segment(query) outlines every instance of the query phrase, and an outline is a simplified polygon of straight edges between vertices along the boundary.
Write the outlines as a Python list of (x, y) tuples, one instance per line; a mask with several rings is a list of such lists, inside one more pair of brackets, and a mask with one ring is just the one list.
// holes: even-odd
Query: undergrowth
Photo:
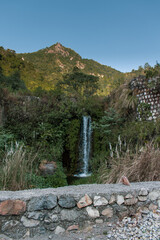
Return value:
[(110, 171), (108, 175), (108, 168), (106, 163), (102, 163), (104, 164), (99, 168), (100, 182), (107, 183), (118, 183), (120, 180), (122, 176), (126, 176), (129, 180), (131, 182), (156, 181), (160, 181), (160, 150), (157, 145), (154, 144), (154, 142), (148, 142), (150, 143), (146, 143), (142, 148), (138, 147), (134, 151), (129, 150), (129, 148), (126, 148), (126, 151), (118, 155), (114, 155), (114, 156), (111, 161), (112, 163)]

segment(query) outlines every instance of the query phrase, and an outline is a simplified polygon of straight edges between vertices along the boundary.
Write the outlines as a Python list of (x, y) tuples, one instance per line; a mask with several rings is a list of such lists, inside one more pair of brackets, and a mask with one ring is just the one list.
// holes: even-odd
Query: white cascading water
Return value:
[(82, 162), (81, 166), (80, 173), (74, 176), (81, 177), (86, 177), (92, 175), (89, 172), (89, 163), (91, 148), (91, 117), (89, 116), (83, 116), (82, 130), (81, 134), (80, 155), (81, 156), (80, 159)]

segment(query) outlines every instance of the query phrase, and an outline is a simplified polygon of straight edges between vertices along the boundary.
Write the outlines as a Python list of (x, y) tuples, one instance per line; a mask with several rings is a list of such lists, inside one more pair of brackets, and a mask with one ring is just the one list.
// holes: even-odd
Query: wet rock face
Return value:
[[(104, 222), (113, 221), (117, 221), (118, 219), (122, 219), (127, 216), (137, 216), (140, 214), (145, 214), (150, 211), (154, 213), (160, 211), (160, 184), (158, 181), (156, 186), (140, 183), (137, 185), (124, 186), (123, 184), (117, 186), (116, 184), (112, 186), (110, 190), (109, 189), (111, 185), (106, 185), (101, 192), (93, 188), (93, 193), (90, 192), (91, 185), (85, 188), (86, 194), (81, 193), (83, 186), (78, 186), (78, 190), (76, 193), (70, 191), (71, 187), (60, 188), (56, 189), (47, 189), (47, 194), (41, 194), (46, 192), (45, 191), (39, 190), (29, 190), (29, 196), (27, 196), (28, 191), (21, 191), (17, 200), (13, 198), (17, 197), (17, 192), (2, 192), (0, 195), (0, 234), (6, 235), (12, 239), (17, 239), (29, 237), (37, 236), (41, 234), (48, 234), (52, 232), (58, 235), (63, 233), (66, 231), (76, 231), (87, 222), (94, 222), (99, 224)], [(100, 184), (97, 188), (101, 188)], [(141, 188), (141, 185), (146, 187)]]

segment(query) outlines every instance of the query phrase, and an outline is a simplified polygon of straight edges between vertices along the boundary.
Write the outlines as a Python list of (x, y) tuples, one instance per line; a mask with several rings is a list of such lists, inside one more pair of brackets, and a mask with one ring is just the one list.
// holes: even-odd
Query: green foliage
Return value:
[[(13, 90), (13, 91), (21, 89), (26, 90), (26, 86), (30, 89), (34, 89), (39, 86), (43, 87), (44, 83), (42, 82), (43, 76), (38, 72), (36, 70), (32, 64), (28, 62), (24, 61), (24, 59), (17, 56), (15, 52), (15, 51), (8, 49), (6, 50), (2, 47), (0, 47), (0, 86), (9, 88)], [(46, 87), (48, 87), (47, 83), (46, 82)]]
[(150, 107), (151, 107), (150, 104), (146, 103), (140, 103), (138, 106), (138, 113), (139, 117), (142, 121), (147, 120), (151, 115), (152, 117), (152, 114), (150, 110), (151, 110)]
[(69, 152), (70, 162), (67, 167), (68, 168), (68, 172), (73, 173), (76, 171), (77, 167), (77, 163), (79, 155), (79, 145), (80, 127), (80, 120), (78, 119), (74, 119), (73, 121), (72, 119), (68, 127), (66, 134), (67, 134), (66, 143), (66, 150), (70, 151)]
[(103, 116), (97, 121), (94, 121), (92, 124), (93, 129), (95, 130), (94, 133), (94, 148), (96, 151), (97, 152), (106, 151), (109, 145), (108, 144), (116, 139), (120, 132), (120, 126), (123, 122), (123, 119), (117, 114), (115, 110), (111, 108), (107, 111), (105, 111)]
[(134, 120), (130, 122), (126, 122), (122, 130), (121, 135), (122, 139), (128, 142), (129, 145), (133, 146), (133, 147), (137, 145), (137, 144), (142, 146), (143, 145), (147, 142), (150, 141), (158, 136), (159, 136), (159, 121), (155, 122), (151, 121), (134, 121)]
[(28, 175), (27, 177), (29, 184), (30, 188), (55, 188), (68, 185), (67, 183), (66, 176), (64, 173), (62, 168), (60, 167), (59, 166), (54, 174), (55, 175), (49, 175), (45, 177), (39, 175), (33, 174), (34, 173)]
[[(73, 68), (77, 67), (85, 74), (95, 78), (99, 77), (99, 81), (98, 83), (100, 88), (97, 93), (104, 96), (109, 94), (113, 89), (117, 87), (124, 82), (125, 74), (122, 73), (108, 66), (102, 65), (94, 60), (86, 59), (82, 59), (76, 52), (71, 49), (65, 47), (58, 43), (57, 44), (47, 47), (36, 52), (30, 53), (18, 54), (19, 58), (24, 59), (24, 63), (30, 64), (26, 70), (24, 74), (25, 80), (29, 89), (34, 89), (40, 86), (44, 89), (48, 90), (52, 89), (56, 86), (59, 81), (63, 81), (63, 75), (65, 75), (72, 72)], [(27, 82), (27, 70), (32, 66), (36, 71), (36, 81)], [(87, 95), (91, 93), (91, 89), (87, 90), (83, 94)], [(35, 76), (35, 73), (32, 69), (32, 75)], [(91, 79), (94, 80), (94, 78)]]
[(64, 92), (66, 92), (69, 96), (71, 95), (76, 96), (89, 97), (95, 94), (98, 88), (98, 77), (93, 76), (91, 75), (85, 74), (78, 69), (79, 68), (74, 68), (72, 72), (63, 76), (63, 81), (59, 81), (57, 86), (62, 88)]
[[(92, 173), (97, 175), (100, 167), (105, 163), (106, 164), (106, 168), (109, 168), (109, 152), (105, 151), (107, 150), (105, 149), (102, 151), (101, 151), (93, 156), (91, 160), (91, 167)], [(109, 170), (108, 171), (109, 173)]]
[(4, 130), (6, 129), (0, 128), (0, 158), (2, 158), (5, 152), (5, 151), (7, 148), (11, 143), (11, 141), (12, 143), (14, 139), (14, 135), (8, 131)]
[(153, 77), (158, 76), (160, 75), (160, 64), (158, 63), (153, 67), (152, 68), (149, 64), (145, 64), (145, 68), (144, 66), (145, 70), (146, 78), (148, 79)]
[(72, 185), (88, 184), (92, 184), (96, 183), (97, 179), (97, 176), (94, 174), (91, 175), (91, 176), (83, 178), (73, 177), (72, 176), (69, 180), (69, 184)]

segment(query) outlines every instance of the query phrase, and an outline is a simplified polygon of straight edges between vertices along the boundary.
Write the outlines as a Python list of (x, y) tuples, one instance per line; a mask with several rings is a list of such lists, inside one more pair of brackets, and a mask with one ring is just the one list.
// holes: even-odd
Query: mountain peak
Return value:
[(61, 43), (57, 42), (56, 44), (51, 46), (51, 47), (47, 49), (46, 53), (50, 53), (48, 54), (52, 53), (56, 54), (60, 54), (65, 57), (69, 56), (69, 53)]

